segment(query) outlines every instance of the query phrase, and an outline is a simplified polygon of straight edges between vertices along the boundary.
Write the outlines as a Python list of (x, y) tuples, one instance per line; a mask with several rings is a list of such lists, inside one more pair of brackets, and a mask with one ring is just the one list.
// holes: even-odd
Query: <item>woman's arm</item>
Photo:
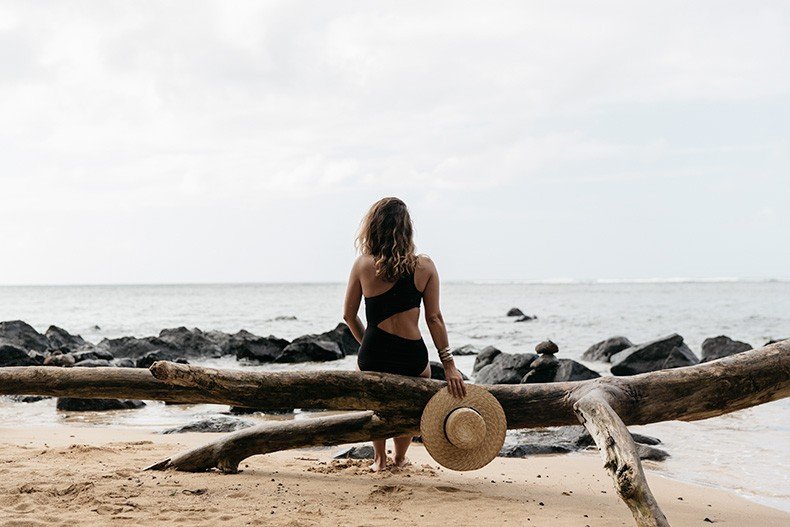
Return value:
[(362, 294), (361, 283), (359, 279), (359, 265), (360, 259), (358, 258), (352, 267), (347, 287), (344, 303), (344, 312), (343, 319), (349, 327), (356, 340), (361, 343), (365, 328), (361, 320), (358, 315)]
[[(428, 281), (423, 292), (423, 299), (425, 311), (425, 320), (436, 348), (440, 350), (449, 347), (449, 339), (440, 307), (440, 282), (438, 272), (433, 262), (425, 256), (423, 260), (429, 275)], [(448, 388), (453, 396), (462, 397), (466, 395), (466, 390), (461, 373), (456, 368), (452, 355), (449, 355), (449, 360), (442, 361), (445, 371), (445, 376), (448, 383)]]

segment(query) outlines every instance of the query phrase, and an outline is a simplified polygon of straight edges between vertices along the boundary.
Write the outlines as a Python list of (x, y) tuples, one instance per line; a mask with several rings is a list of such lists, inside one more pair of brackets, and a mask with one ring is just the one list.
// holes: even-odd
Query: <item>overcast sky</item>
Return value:
[(790, 5), (786, 2), (357, 2), (0, 1), (0, 284), (319, 281), (344, 281), (354, 255), (353, 237), (365, 209), (380, 196), (398, 195), (409, 204), (416, 227), (418, 250), (433, 256), (444, 279), (567, 279), (681, 277), (790, 278)]

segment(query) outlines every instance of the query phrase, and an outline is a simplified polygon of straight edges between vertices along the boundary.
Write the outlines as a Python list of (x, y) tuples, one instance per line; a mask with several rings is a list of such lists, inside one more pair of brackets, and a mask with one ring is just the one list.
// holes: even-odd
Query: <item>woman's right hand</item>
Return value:
[(461, 398), (466, 396), (466, 388), (464, 383), (462, 374), (457, 369), (454, 365), (445, 368), (445, 376), (450, 393), (455, 397)]

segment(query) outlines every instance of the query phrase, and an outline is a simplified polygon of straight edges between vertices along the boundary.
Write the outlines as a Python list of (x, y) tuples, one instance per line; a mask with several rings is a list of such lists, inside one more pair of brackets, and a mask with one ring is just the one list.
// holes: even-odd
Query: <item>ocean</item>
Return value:
[[(703, 339), (721, 334), (760, 347), (769, 339), (790, 337), (790, 282), (718, 280), (704, 282), (681, 280), (542, 282), (449, 282), (442, 285), (442, 308), (452, 345), (494, 346), (509, 353), (531, 352), (538, 342), (550, 338), (560, 346), (559, 356), (578, 360), (589, 345), (614, 335), (624, 335), (636, 344), (675, 332), (683, 336), (687, 345), (699, 355)], [(183, 326), (230, 332), (246, 329), (254, 333), (292, 339), (304, 334), (328, 331), (341, 320), (345, 283), (311, 284), (122, 285), (82, 286), (0, 286), (0, 320), (23, 319), (42, 332), (52, 323), (95, 343), (104, 338), (157, 335), (162, 328)], [(761, 503), (790, 511), (790, 401), (784, 400), (708, 420), (691, 423), (669, 422), (631, 428), (660, 438), (671, 457), (662, 463), (646, 462), (648, 467), (681, 480), (730, 490)], [(56, 427), (66, 424), (84, 426), (136, 426), (160, 430), (227, 409), (211, 405), (171, 406), (153, 402), (143, 409), (92, 414), (57, 413), (51, 400), (29, 404), (13, 403), (0, 397), (0, 428), (23, 424)], [(245, 366), (228, 357), (204, 362), (213, 366), (267, 370), (304, 369), (355, 369), (355, 356), (334, 362)], [(504, 315), (511, 306), (538, 316), (537, 320), (519, 323)], [(458, 368), (470, 375), (474, 357), (457, 357)], [(581, 361), (589, 367), (607, 375), (607, 364)], [(433, 361), (438, 359), (426, 329), (422, 327)]]

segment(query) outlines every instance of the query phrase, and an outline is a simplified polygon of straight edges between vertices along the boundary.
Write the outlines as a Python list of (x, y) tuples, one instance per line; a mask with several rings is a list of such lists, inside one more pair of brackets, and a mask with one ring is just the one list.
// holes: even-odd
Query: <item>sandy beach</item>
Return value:
[[(162, 435), (138, 429), (80, 427), (0, 428), (0, 523), (3, 527), (95, 525), (258, 525), (307, 526), (330, 525), (376, 526), (411, 523), (417, 525), (477, 525), (593, 526), (634, 525), (630, 513), (617, 496), (596, 452), (525, 459), (496, 459), (481, 470), (459, 473), (440, 468), (419, 444), (410, 449), (411, 467), (374, 474), (367, 472), (367, 461), (331, 460), (338, 448), (294, 450), (250, 458), (242, 464), (242, 472), (233, 476), (216, 473), (146, 472), (141, 468), (179, 450), (211, 440), (212, 434)], [(673, 526), (721, 525), (744, 526), (781, 526), (790, 524), (790, 514), (751, 502), (724, 491), (681, 483), (647, 472), (651, 487)]]

